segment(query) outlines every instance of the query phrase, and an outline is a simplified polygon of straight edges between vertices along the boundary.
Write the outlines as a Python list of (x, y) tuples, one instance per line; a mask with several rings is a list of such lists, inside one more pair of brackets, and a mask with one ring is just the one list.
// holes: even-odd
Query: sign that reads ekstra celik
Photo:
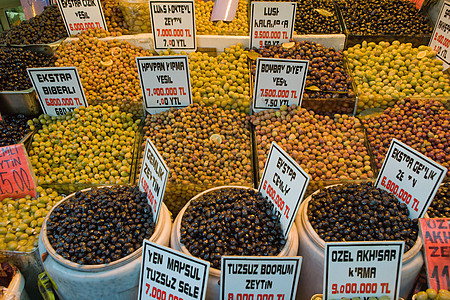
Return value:
[(62, 15), (67, 31), (70, 36), (77, 34), (88, 29), (101, 28), (108, 30), (107, 27), (105, 17), (104, 17), (100, 0), (56, 0)]

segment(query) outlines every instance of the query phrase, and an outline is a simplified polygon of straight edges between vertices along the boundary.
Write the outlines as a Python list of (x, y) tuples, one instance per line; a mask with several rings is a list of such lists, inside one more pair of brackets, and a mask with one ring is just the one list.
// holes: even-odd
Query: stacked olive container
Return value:
[[(271, 142), (275, 141), (286, 150), (311, 177), (306, 197), (318, 189), (332, 184), (364, 182), (375, 179), (391, 139), (400, 139), (448, 168), (449, 161), (448, 112), (449, 79), (427, 45), (432, 31), (432, 23), (427, 16), (414, 10), (408, 1), (318, 1), (298, 0), (294, 37), (295, 42), (266, 49), (249, 51), (249, 2), (239, 1), (236, 19), (231, 22), (209, 21), (214, 1), (195, 1), (198, 50), (189, 54), (192, 95), (194, 104), (189, 107), (151, 115), (143, 112), (141, 91), (134, 57), (176, 54), (169, 50), (158, 53), (152, 50), (151, 29), (147, 2), (135, 0), (103, 0), (102, 5), (110, 32), (91, 30), (60, 45), (58, 41), (66, 34), (56, 6), (45, 10), (54, 17), (49, 19), (37, 18), (32, 25), (43, 30), (32, 30), (26, 23), (16, 30), (0, 35), (0, 44), (39, 44), (44, 51), (57, 48), (54, 61), (56, 66), (77, 66), (90, 108), (78, 110), (62, 119), (41, 116), (35, 119), (36, 132), (27, 148), (38, 179), (43, 186), (44, 199), (20, 199), (18, 207), (47, 201), (48, 195), (58, 195), (50, 187), (66, 194), (85, 188), (107, 184), (131, 184), (137, 182), (146, 137), (151, 138), (171, 171), (164, 201), (174, 218), (189, 200), (207, 189), (227, 185), (257, 187)], [(281, 57), (310, 60), (310, 68), (302, 107), (283, 107), (279, 110), (269, 110), (249, 116), (253, 92), (253, 68), (256, 57), (275, 57)], [(443, 185), (430, 209), (434, 216), (448, 216), (448, 183)], [(50, 37), (36, 41), (37, 31), (49, 33)], [(365, 117), (352, 115), (377, 107), (378, 113), (364, 112)], [(96, 136), (101, 137), (95, 144), (86, 143)], [(7, 245), (15, 246), (9, 235)], [(35, 256), (34, 263), (39, 264), (40, 260)], [(54, 29), (43, 29), (49, 25)], [(316, 273), (322, 270), (309, 270)]]

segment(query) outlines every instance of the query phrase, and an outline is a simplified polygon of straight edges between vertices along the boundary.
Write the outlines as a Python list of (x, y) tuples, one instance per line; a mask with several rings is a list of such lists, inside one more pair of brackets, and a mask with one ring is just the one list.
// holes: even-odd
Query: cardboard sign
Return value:
[(139, 183), (139, 190), (147, 193), (148, 202), (152, 209), (154, 222), (157, 223), (159, 216), (160, 210), (164, 195), (167, 182), (169, 175), (169, 169), (153, 143), (147, 137), (140, 174)]
[(144, 99), (144, 110), (150, 113), (155, 113), (170, 109), (172, 107), (186, 107), (192, 103), (192, 98), (188, 57), (185, 55), (177, 55), (179, 56), (149, 57), (137, 57), (136, 59), (140, 81)]
[(139, 285), (138, 296), (138, 300), (151, 299), (204, 300), (206, 296), (207, 283), (209, 274), (210, 263), (167, 247), (161, 246), (144, 239)]
[(195, 51), (197, 48), (196, 41), (195, 8), (193, 0), (175, 0), (167, 1), (149, 0), (154, 46), (155, 50), (164, 50), (169, 48), (173, 50), (190, 50)]
[(408, 146), (395, 139), (393, 139), (377, 178), (375, 186), (393, 193), (395, 197), (406, 204), (410, 213), (409, 217), (412, 219), (423, 217), (447, 172), (447, 169)]
[(398, 299), (401, 278), (401, 271), (404, 245), (404, 241), (382, 241), (368, 242), (334, 242), (325, 244), (324, 282), (323, 289), (324, 300), (331, 299), (340, 299), (344, 297), (350, 298), (355, 297), (374, 297), (387, 296), (391, 299)]
[(105, 17), (104, 17), (100, 0), (56, 0), (66, 27), (69, 36), (75, 35), (79, 33), (88, 29), (98, 28), (102, 28), (108, 31), (107, 27)]
[(219, 20), (231, 22), (235, 17), (238, 6), (239, 0), (215, 0), (214, 3), (213, 10), (211, 14), (210, 21), (221, 21)]
[(9, 145), (11, 146), (0, 147), (0, 201), (6, 198), (21, 198), (29, 195), (33, 197), (37, 197), (36, 188), (36, 180), (30, 162), (23, 144)]
[(443, 66), (445, 71), (450, 65), (450, 55), (449, 51), (450, 43), (450, 2), (444, 0), (429, 43), (429, 45), (433, 50), (437, 52), (436, 57), (443, 61)]
[(263, 196), (267, 196), (273, 207), (275, 214), (279, 216), (284, 235), (287, 236), (292, 226), (299, 207), (302, 200), (310, 179), (309, 175), (279, 146), (273, 141), (271, 146), (262, 177), (260, 181), (258, 190)]
[(420, 223), (420, 230), (424, 244), (424, 248), (426, 259), (428, 286), (436, 290), (444, 289), (448, 290), (450, 287), (450, 275), (449, 271), (450, 265), (450, 218), (436, 218), (432, 219), (419, 219)]
[(301, 107), (301, 101), (305, 86), (305, 83), (308, 70), (309, 61), (285, 59), (267, 58), (258, 57), (256, 63), (256, 69), (254, 93), (253, 97), (252, 108), (255, 112), (268, 109), (279, 108), (283, 105), (290, 106), (294, 104)]
[(59, 116), (64, 115), (78, 107), (83, 106), (87, 107), (87, 102), (76, 67), (57, 67), (53, 68), (27, 68), (28, 73), (39, 100), (41, 106), (45, 114), (52, 116)]
[(251, 2), (250, 35), (250, 47), (261, 48), (266, 46), (275, 45), (280, 43), (287, 42), (292, 39), (293, 33), (293, 25), (295, 20), (296, 10), (296, 3), (292, 2)]
[(266, 257), (244, 256), (222, 256), (221, 265), (221, 272), (220, 299), (225, 300), (252, 299), (265, 299), (284, 300), (295, 299), (299, 280), (302, 257)]

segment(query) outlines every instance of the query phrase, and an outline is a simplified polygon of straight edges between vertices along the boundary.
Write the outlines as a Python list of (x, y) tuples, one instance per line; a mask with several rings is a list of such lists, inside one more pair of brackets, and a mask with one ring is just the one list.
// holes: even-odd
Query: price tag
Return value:
[(142, 92), (144, 97), (144, 109), (150, 113), (155, 113), (167, 110), (172, 107), (182, 108), (192, 104), (192, 99), (188, 58), (186, 55), (185, 55), (180, 55), (176, 56), (154, 57), (136, 57)]
[(429, 158), (397, 140), (393, 139), (384, 161), (383, 165), (379, 173), (375, 186), (393, 193), (395, 197), (406, 204), (410, 213), (409, 217), (412, 219), (423, 217), (438, 189), (440, 184), (448, 170)]
[(102, 28), (108, 31), (100, 0), (56, 0), (60, 10), (69, 36), (75, 35), (79, 33), (88, 29), (95, 28)]
[(87, 102), (76, 67), (58, 67), (54, 68), (27, 68), (28, 73), (39, 100), (41, 106), (45, 114), (52, 116), (59, 116), (64, 115), (78, 107), (83, 106), (87, 107)]
[(444, 1), (442, 6), (430, 40), (429, 45), (433, 50), (437, 52), (436, 57), (443, 61), (443, 66), (445, 71), (450, 65), (450, 53), (448, 53), (450, 45), (450, 2)]
[(154, 145), (147, 137), (140, 174), (139, 183), (139, 190), (147, 193), (148, 202), (152, 209), (154, 222), (157, 223), (159, 216), (161, 205), (164, 195), (167, 182), (169, 175), (169, 170), (163, 159)]
[(437, 290), (444, 289), (448, 290), (450, 287), (450, 275), (449, 271), (450, 265), (450, 218), (436, 218), (434, 219), (419, 219), (420, 223), (420, 229), (424, 245), (426, 259), (427, 275), (428, 283), (429, 287)]
[(310, 179), (309, 175), (278, 145), (273, 141), (271, 146), (262, 177), (260, 181), (258, 190), (263, 196), (267, 196), (273, 207), (274, 212), (279, 216), (284, 235), (287, 236), (292, 226), (299, 207), (302, 200)]
[(37, 197), (36, 190), (36, 180), (30, 162), (23, 144), (9, 145), (11, 146), (0, 147), (0, 201), (6, 198), (21, 198), (29, 195), (33, 197)]
[(195, 257), (184, 254), (183, 253), (154, 243), (144, 239), (138, 294), (138, 300), (153, 299), (193, 300), (195, 299), (204, 300), (206, 296), (207, 284), (209, 273), (210, 263)]
[(270, 58), (262, 58), (258, 57), (256, 63), (256, 68), (255, 83), (252, 108), (254, 112), (274, 108), (279, 108), (283, 105), (290, 106), (294, 104), (300, 106), (308, 70), (309, 61), (301, 60), (282, 59)]
[(387, 296), (391, 299), (398, 299), (404, 245), (403, 241), (378, 241), (376, 242), (333, 242), (325, 244), (324, 285), (324, 299), (341, 299), (341, 297), (345, 297), (349, 298), (362, 296), (367, 297), (376, 297)]
[(296, 10), (296, 3), (292, 2), (288, 2), (284, 3), (280, 2), (251, 2), (250, 47), (261, 48), (266, 46), (275, 45), (280, 43), (287, 42), (292, 39), (293, 33), (293, 25), (295, 20)]
[(195, 19), (195, 15), (194, 0), (177, 0), (167, 1), (149, 0), (153, 37), (155, 50), (164, 50), (169, 48), (173, 50), (190, 50), (195, 51), (197, 48), (196, 42)]
[(214, 6), (212, 11), (210, 21), (221, 21), (219, 20), (231, 22), (235, 17), (238, 6), (239, 0), (215, 0), (214, 2)]
[(285, 300), (295, 299), (296, 295), (302, 261), (302, 257), (266, 257), (244, 256), (222, 256), (221, 265), (221, 274), (220, 299), (224, 300), (257, 299), (262, 299)]

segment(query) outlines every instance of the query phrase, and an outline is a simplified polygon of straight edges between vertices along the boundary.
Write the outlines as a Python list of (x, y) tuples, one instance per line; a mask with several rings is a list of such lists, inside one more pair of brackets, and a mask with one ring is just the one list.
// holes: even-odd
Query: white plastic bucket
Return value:
[[(316, 233), (308, 219), (307, 214), (308, 203), (312, 199), (312, 195), (303, 201), (296, 217), (296, 221), (299, 237), (299, 248), (298, 255), (303, 257), (299, 286), (296, 299), (301, 300), (309, 300), (315, 294), (321, 294), (323, 290), (323, 279), (324, 261), (325, 241)], [(422, 240), (419, 235), (417, 240), (413, 247), (407, 252), (403, 254), (401, 274), (400, 292), (399, 296), (406, 299), (411, 290), (417, 275), (420, 271), (424, 262), (421, 249), (422, 247)], [(318, 189), (313, 195), (319, 192)]]
[(25, 279), (24, 277), (16, 267), (16, 269), (15, 273), (6, 291), (1, 299), (4, 300), (27, 300), (30, 298), (29, 297), (25, 289)]
[[(252, 188), (241, 186), (220, 186), (222, 187), (217, 187), (204, 191), (197, 195), (192, 198), (183, 208), (179, 213), (176, 218), (173, 225), (170, 243), (170, 247), (185, 254), (191, 255), (188, 250), (180, 241), (181, 236), (180, 229), (181, 225), (181, 221), (185, 211), (189, 205), (191, 201), (196, 199), (203, 195), (212, 191), (227, 188), (235, 188), (250, 189)], [(219, 282), (221, 275), (221, 271), (217, 269), (211, 267), (209, 275), (208, 282), (206, 298), (208, 300), (215, 300), (219, 299), (220, 291), (220, 287)], [(288, 235), (287, 241), (284, 247), (281, 251), (277, 256), (296, 256), (298, 249), (298, 235), (296, 227), (294, 223)]]
[[(86, 299), (101, 299), (116, 300), (136, 299), (138, 294), (139, 276), (141, 264), (142, 247), (131, 254), (117, 261), (108, 264), (100, 265), (80, 265), (65, 259), (61, 256), (57, 254), (48, 241), (46, 233), (46, 226), (48, 219), (54, 208), (75, 195), (75, 193), (65, 198), (56, 205), (49, 213), (44, 221), (39, 239), (39, 251), (42, 260), (43, 254), (47, 255), (43, 262), (44, 268), (56, 286), (56, 292), (61, 299), (73, 300)], [(148, 240), (164, 246), (168, 246), (170, 237), (171, 227), (170, 213), (167, 208), (163, 203), (161, 207), (160, 215), (153, 234)]]

